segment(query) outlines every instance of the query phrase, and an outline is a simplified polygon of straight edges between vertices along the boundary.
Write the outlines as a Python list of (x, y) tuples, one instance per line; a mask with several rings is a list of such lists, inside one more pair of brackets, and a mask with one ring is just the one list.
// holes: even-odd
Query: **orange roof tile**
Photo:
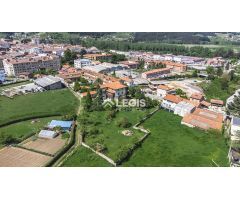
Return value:
[(158, 88), (164, 90), (169, 91), (167, 90), (171, 90), (171, 88), (166, 85), (159, 85)]
[(156, 69), (145, 72), (142, 74), (146, 74), (146, 75), (160, 72), (165, 72), (169, 73), (170, 72), (170, 68), (159, 68), (161, 69)]
[[(94, 91), (90, 91), (90, 95), (92, 96), (96, 94), (98, 92)], [(87, 96), (87, 93), (89, 92), (83, 92), (85, 93), (81, 93), (82, 98), (83, 97)]]
[(164, 98), (164, 100), (170, 101), (177, 104), (177, 103), (181, 102), (183, 98), (180, 97), (175, 95), (169, 94), (167, 94)]
[(195, 99), (200, 100), (204, 97), (203, 96), (201, 93), (193, 93), (191, 96), (191, 98)]
[(116, 82), (112, 82), (101, 85), (101, 88), (107, 88), (115, 90), (126, 88), (127, 86), (124, 85), (117, 81)]

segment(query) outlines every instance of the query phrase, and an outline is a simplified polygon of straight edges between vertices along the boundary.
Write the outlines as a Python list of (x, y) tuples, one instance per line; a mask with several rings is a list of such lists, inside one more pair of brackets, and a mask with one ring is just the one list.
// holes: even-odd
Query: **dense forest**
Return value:
[(205, 44), (210, 42), (210, 40), (208, 36), (215, 36), (215, 33), (211, 32), (213, 33), (204, 32), (206, 33), (194, 32), (137, 32), (135, 33), (134, 34), (134, 40), (135, 42), (148, 41), (157, 41), (166, 43), (189, 44)]

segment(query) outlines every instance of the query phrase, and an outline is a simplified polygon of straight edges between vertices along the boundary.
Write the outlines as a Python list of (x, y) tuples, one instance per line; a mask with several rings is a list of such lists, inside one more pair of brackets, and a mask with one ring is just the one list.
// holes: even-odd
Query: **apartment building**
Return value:
[(180, 63), (176, 62), (168, 61), (159, 61), (153, 60), (155, 61), (149, 61), (148, 63), (149, 65), (154, 64), (162, 64), (166, 66), (166, 68), (170, 68), (171, 72), (180, 72), (178, 73), (185, 72), (187, 69), (187, 65), (185, 64)]
[(156, 69), (142, 73), (142, 78), (149, 79), (154, 79), (161, 78), (167, 75), (168, 74), (170, 74), (170, 68), (162, 68), (160, 69)]
[(81, 69), (82, 67), (89, 66), (92, 64), (91, 60), (87, 59), (78, 59), (74, 60), (74, 67), (78, 69)]
[(32, 73), (38, 71), (42, 69), (46, 69), (59, 70), (60, 68), (60, 59), (58, 56), (52, 55), (45, 55), (43, 56), (35, 56), (31, 57), (15, 58), (6, 59), (3, 61), (4, 69), (8, 76), (17, 76), (22, 73)]
[(112, 56), (111, 54), (85, 54), (83, 57), (87, 59), (94, 60), (111, 60)]

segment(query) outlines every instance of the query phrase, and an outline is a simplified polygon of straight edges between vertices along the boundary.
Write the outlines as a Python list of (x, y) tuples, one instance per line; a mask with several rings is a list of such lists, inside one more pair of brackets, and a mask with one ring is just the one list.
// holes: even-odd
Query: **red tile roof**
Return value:
[(167, 94), (164, 98), (164, 100), (166, 100), (177, 104), (178, 103), (182, 101), (184, 99), (180, 97), (175, 95), (169, 94)]

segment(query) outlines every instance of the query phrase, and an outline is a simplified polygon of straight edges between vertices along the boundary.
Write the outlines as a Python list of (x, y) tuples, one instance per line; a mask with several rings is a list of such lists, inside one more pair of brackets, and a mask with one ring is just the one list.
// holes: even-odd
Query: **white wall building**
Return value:
[(186, 114), (189, 114), (193, 112), (195, 108), (196, 107), (191, 104), (183, 101), (182, 101), (176, 105), (174, 109), (174, 114), (184, 117)]
[(231, 121), (231, 133), (230, 131), (231, 135), (231, 140), (240, 140), (240, 118), (236, 117), (233, 117)]
[(82, 67), (89, 66), (92, 64), (91, 60), (87, 59), (76, 59), (78, 60), (74, 60), (74, 67), (78, 69), (81, 69)]
[(3, 83), (5, 80), (5, 71), (0, 69), (0, 83)]

